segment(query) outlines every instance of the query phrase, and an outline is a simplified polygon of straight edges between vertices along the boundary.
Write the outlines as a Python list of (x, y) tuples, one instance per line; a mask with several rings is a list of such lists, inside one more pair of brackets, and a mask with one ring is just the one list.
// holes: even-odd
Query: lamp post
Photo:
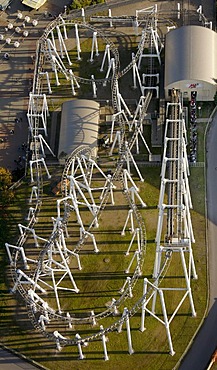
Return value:
[(202, 108), (203, 107), (199, 106), (198, 105), (199, 117), (201, 117), (202, 111), (201, 112)]

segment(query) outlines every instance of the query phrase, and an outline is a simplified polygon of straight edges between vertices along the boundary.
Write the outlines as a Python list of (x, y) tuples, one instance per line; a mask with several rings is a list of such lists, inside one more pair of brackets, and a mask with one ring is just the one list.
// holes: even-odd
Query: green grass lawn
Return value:
[[(130, 370), (134, 367), (140, 369), (147, 368), (151, 370), (173, 368), (186, 347), (204, 314), (206, 303), (206, 251), (205, 242), (204, 193), (203, 168), (191, 168), (191, 186), (194, 191), (192, 195), (194, 207), (193, 216), (193, 223), (196, 241), (194, 252), (199, 281), (192, 281), (192, 287), (197, 314), (197, 318), (192, 318), (188, 298), (184, 303), (171, 325), (171, 332), (176, 353), (172, 358), (168, 353), (168, 343), (163, 325), (159, 323), (148, 315), (146, 319), (146, 331), (141, 334), (140, 329), (141, 309), (130, 320), (133, 348), (135, 352), (131, 357), (128, 353), (126, 326), (124, 325), (121, 333), (114, 332), (108, 335), (109, 339), (107, 346), (110, 361), (103, 363), (103, 352), (101, 340), (94, 342), (83, 348), (86, 359), (78, 362), (78, 352), (77, 347), (64, 347), (61, 352), (56, 352), (55, 346), (32, 329), (22, 302), (8, 292), (9, 285), (8, 274), (4, 275), (1, 282), (0, 320), (0, 332), (3, 344), (15, 349), (51, 369), (99, 369), (103, 368), (108, 369), (118, 368)], [(105, 310), (112, 297), (116, 299), (120, 296), (119, 291), (125, 280), (124, 272), (129, 262), (124, 255), (131, 236), (128, 231), (125, 237), (120, 237), (121, 229), (127, 213), (124, 198), (117, 192), (114, 211), (109, 203), (100, 220), (100, 226), (95, 233), (98, 246), (101, 251), (97, 254), (91, 253), (92, 243), (88, 242), (81, 254), (82, 271), (75, 270), (74, 275), (82, 294), (72, 296), (64, 293), (61, 297), (64, 309), (77, 312), (88, 312), (93, 306), (96, 313)], [(123, 302), (119, 309), (121, 316), (124, 306), (131, 308), (141, 295), (143, 286), (143, 276), (151, 279), (155, 252), (155, 237), (158, 213), (157, 207), (159, 192), (159, 177), (160, 167), (141, 167), (145, 179), (144, 183), (139, 182), (140, 194), (147, 204), (147, 208), (140, 210), (145, 222), (147, 230), (147, 247), (143, 273), (136, 285), (132, 298)], [(18, 222), (23, 223), (27, 208), (26, 198), (29, 193), (28, 184), (24, 183), (16, 192), (16, 199), (13, 205), (8, 211), (7, 223), (9, 227), (9, 232), (5, 239), (10, 242), (15, 238)], [(43, 204), (36, 228), (37, 234), (46, 238), (51, 227), (51, 216), (55, 216), (56, 208), (56, 198), (51, 195), (49, 183), (45, 181), (45, 195)], [(111, 317), (99, 322), (96, 327), (88, 328), (84, 325), (70, 330), (62, 325), (57, 329), (72, 339), (77, 332), (84, 336), (98, 331), (101, 324), (105, 327), (114, 323), (117, 318)], [(178, 256), (173, 256), (169, 272), (164, 284), (179, 284), (180, 274)], [(178, 299), (178, 293), (174, 293), (173, 298), (165, 296), (169, 316), (172, 312)], [(75, 237), (70, 239), (70, 245), (76, 242), (76, 229), (73, 218), (70, 222), (71, 232), (74, 228)], [(2, 247), (1, 261), (2, 271), (6, 266), (6, 260), (3, 245)], [(162, 316), (158, 303), (156, 311)], [(50, 303), (55, 303), (51, 296)], [(29, 240), (30, 248), (33, 241)]]

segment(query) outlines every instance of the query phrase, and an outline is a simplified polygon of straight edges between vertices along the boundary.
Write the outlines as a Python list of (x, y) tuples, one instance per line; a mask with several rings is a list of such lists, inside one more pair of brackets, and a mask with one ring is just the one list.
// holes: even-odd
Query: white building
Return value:
[(165, 49), (165, 80), (164, 84), (165, 90), (165, 96), (168, 100), (172, 88), (178, 89), (183, 93), (183, 97), (191, 98), (191, 91), (197, 91), (197, 100), (202, 101), (212, 101), (215, 94), (217, 85), (215, 81), (217, 78), (217, 33), (210, 29), (200, 26), (192, 25), (188, 25), (169, 31), (166, 36)]
[(69, 154), (75, 150), (78, 146), (82, 145), (86, 145), (90, 146), (93, 150), (95, 157), (97, 153), (97, 144), (99, 123), (100, 107), (99, 103), (95, 101), (83, 99), (74, 99), (63, 103), (62, 107), (61, 120), (59, 139), (58, 158), (63, 160)]
[(38, 10), (41, 6), (45, 4), (47, 0), (23, 0), (22, 3), (23, 4), (28, 6), (34, 9)]

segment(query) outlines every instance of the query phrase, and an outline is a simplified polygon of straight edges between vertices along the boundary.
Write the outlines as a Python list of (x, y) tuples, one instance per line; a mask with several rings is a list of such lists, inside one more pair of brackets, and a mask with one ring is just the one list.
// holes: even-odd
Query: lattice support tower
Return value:
[[(32, 135), (38, 134), (38, 131), (43, 131), (46, 137), (47, 135), (47, 118), (49, 115), (49, 111), (46, 96), (46, 94), (36, 94), (30, 93), (29, 98), (28, 112), (27, 114), (28, 122), (30, 129)], [(35, 126), (37, 126), (37, 134), (35, 131)]]
[[(173, 253), (178, 253), (180, 257), (183, 271), (183, 279), (185, 282), (185, 286), (174, 288), (173, 287), (163, 288), (165, 290), (183, 291), (184, 295), (180, 301), (172, 316), (172, 319), (178, 311), (185, 299), (189, 298), (191, 308), (193, 316), (196, 316), (191, 289), (191, 277), (197, 278), (192, 248), (192, 243), (195, 242), (193, 232), (190, 214), (191, 203), (191, 199), (188, 181), (188, 165), (186, 147), (187, 146), (185, 122), (183, 118), (182, 111), (181, 97), (178, 91), (172, 91), (172, 103), (170, 103), (171, 113), (171, 119), (166, 119), (165, 136), (164, 143), (165, 143), (162, 166), (161, 177), (161, 185), (158, 208), (159, 212), (156, 239), (156, 255), (153, 276), (156, 280), (154, 285), (158, 288), (159, 278), (161, 274), (162, 256), (169, 253), (171, 259)], [(153, 300), (153, 305), (152, 310), (154, 313), (157, 294), (156, 291)], [(166, 211), (166, 231), (164, 231), (163, 222)], [(166, 192), (167, 190), (168, 201), (164, 204)]]

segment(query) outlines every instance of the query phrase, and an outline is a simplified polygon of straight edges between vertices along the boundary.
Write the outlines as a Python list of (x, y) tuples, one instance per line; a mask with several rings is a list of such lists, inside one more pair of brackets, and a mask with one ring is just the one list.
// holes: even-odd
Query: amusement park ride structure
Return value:
[[(182, 107), (182, 95), (177, 91), (173, 90), (171, 101), (167, 106), (168, 117), (166, 121), (159, 204), (159, 214), (156, 238), (156, 255), (152, 280), (144, 278), (140, 297), (130, 308), (125, 306), (121, 315), (118, 311), (125, 300), (129, 303), (137, 280), (145, 275), (143, 267), (146, 251), (146, 234), (145, 225), (137, 206), (146, 207), (146, 203), (139, 194), (139, 189), (131, 173), (132, 165), (141, 182), (145, 180), (134, 158), (134, 147), (139, 155), (139, 143), (143, 142), (150, 156), (151, 152), (143, 135), (143, 123), (154, 92), (159, 98), (159, 74), (153, 70), (153, 58), (161, 64), (161, 52), (163, 45), (158, 34), (157, 16), (157, 5), (136, 12), (136, 17), (112, 17), (110, 10), (108, 17), (94, 17), (94, 22), (109, 22), (110, 26), (119, 22), (131, 23), (137, 35), (141, 34), (137, 53), (132, 55), (132, 61), (123, 70), (119, 69), (120, 64), (118, 50), (108, 36), (86, 22), (84, 9), (81, 13), (81, 20), (71, 18), (70, 14), (59, 15), (46, 29), (39, 41), (36, 56), (33, 90), (30, 94), (28, 111), (27, 115), (31, 140), (30, 144), (32, 156), (29, 162), (32, 187), (29, 201), (30, 205), (27, 218), (27, 225), (18, 224), (20, 235), (16, 245), (5, 243), (11, 267), (13, 282), (12, 292), (19, 292), (26, 304), (29, 316), (35, 328), (56, 344), (57, 350), (66, 345), (77, 345), (80, 359), (84, 358), (83, 347), (87, 343), (101, 338), (104, 355), (104, 359), (108, 361), (106, 334), (112, 331), (121, 332), (122, 326), (126, 324), (128, 349), (130, 354), (134, 353), (129, 319), (137, 312), (141, 315), (140, 331), (145, 331), (145, 317), (147, 313), (165, 326), (170, 354), (174, 354), (170, 325), (176, 314), (186, 298), (190, 300), (192, 315), (196, 316), (191, 288), (191, 278), (197, 278), (191, 243), (195, 243), (190, 213), (192, 206), (188, 182), (189, 171), (186, 149), (187, 143), (186, 130)], [(49, 69), (45, 70), (48, 64), (54, 73), (56, 85), (60, 85), (59, 75), (64, 76), (70, 84), (73, 97), (83, 83), (92, 85), (93, 97), (97, 98), (97, 85), (111, 85), (113, 114), (109, 141), (111, 146), (110, 155), (118, 148), (119, 158), (113, 175), (104, 173), (89, 147), (83, 144), (67, 157), (61, 180), (62, 197), (56, 201), (56, 214), (52, 218), (53, 225), (49, 238), (44, 238), (37, 234), (36, 229), (38, 215), (43, 204), (43, 167), (49, 179), (50, 175), (46, 162), (44, 146), (55, 156), (46, 141), (49, 110), (49, 98), (42, 91), (42, 86), (47, 85), (48, 94), (52, 94), (52, 86)], [(79, 288), (71, 267), (71, 261), (78, 270), (82, 270), (82, 259), (80, 253), (87, 239), (91, 241), (92, 251), (97, 254), (100, 250), (94, 232), (100, 223), (100, 218), (109, 200), (113, 206), (115, 202), (116, 183), (119, 183), (129, 208), (121, 233), (123, 237), (129, 228), (132, 236), (125, 254), (131, 258), (125, 272), (127, 276), (121, 289), (119, 299), (111, 298), (111, 305), (96, 315), (93, 308), (88, 316), (77, 317), (73, 312), (65, 312), (60, 299), (60, 292), (64, 290), (79, 295)], [(82, 46), (79, 33), (85, 29), (92, 38), (92, 45), (90, 55), (90, 64), (99, 53), (98, 38), (102, 38), (105, 44), (100, 70), (102, 74), (107, 67), (104, 78), (97, 80), (92, 74), (89, 79), (78, 76), (74, 73), (67, 42), (69, 29), (73, 32), (78, 62), (82, 57)], [(131, 70), (134, 89), (138, 85), (141, 96), (134, 112), (130, 111), (120, 91), (119, 79)], [(161, 283), (166, 275), (174, 253), (180, 254), (184, 277), (184, 286), (174, 288), (170, 286), (162, 287)], [(59, 324), (64, 322), (69, 329), (81, 324), (87, 324), (91, 327), (109, 316), (115, 316), (115, 322), (107, 327), (100, 325), (100, 330), (83, 337), (78, 333), (65, 336), (60, 331)], [(173, 290), (185, 291), (172, 315), (168, 317), (165, 299), (165, 291), (172, 293)], [(79, 238), (75, 247), (71, 248), (68, 243), (68, 222), (73, 216), (79, 229)], [(148, 60), (149, 69), (147, 73), (141, 75), (140, 70), (144, 59)], [(84, 206), (87, 211), (89, 223), (83, 221), (81, 210)], [(26, 245), (29, 238), (35, 253), (30, 253)], [(162, 312), (158, 314), (155, 309), (158, 296)], [(54, 306), (50, 305), (49, 294), (56, 298)], [(163, 238), (164, 229), (163, 223), (166, 211), (166, 232)], [(176, 18), (180, 18), (180, 10), (178, 6)], [(167, 192), (167, 205), (164, 201)]]

